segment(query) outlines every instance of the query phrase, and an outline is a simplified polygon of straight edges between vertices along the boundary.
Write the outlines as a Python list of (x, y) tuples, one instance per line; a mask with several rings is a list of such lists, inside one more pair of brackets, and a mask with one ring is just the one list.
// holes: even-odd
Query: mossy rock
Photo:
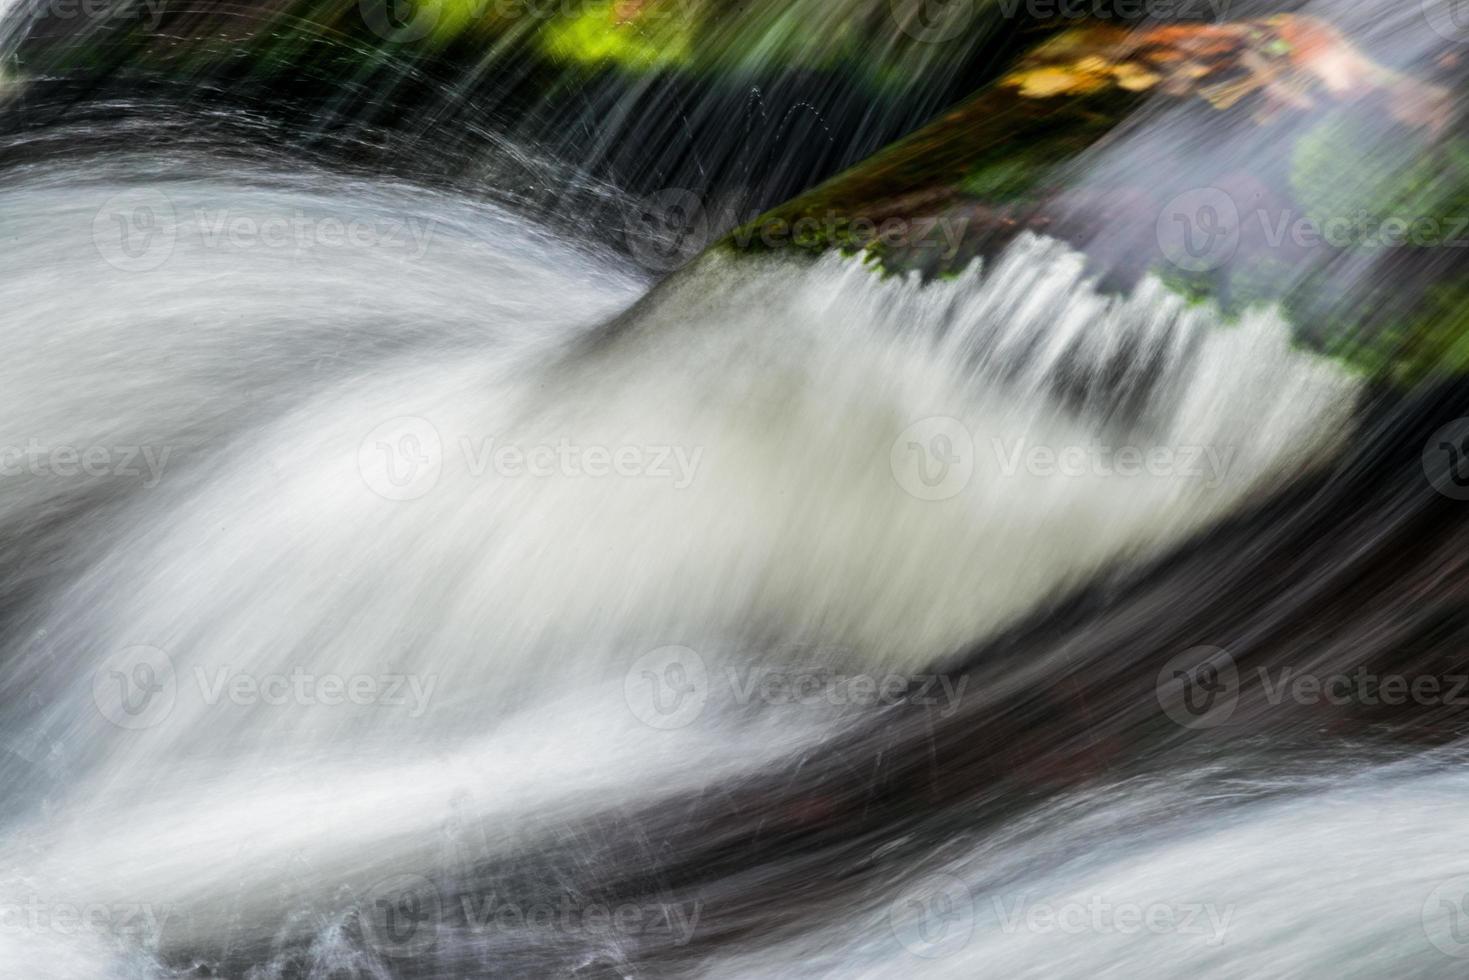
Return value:
[[(1254, 177), (1270, 206), (1291, 217), (1304, 215), (1320, 227), (1347, 215), (1369, 231), (1397, 218), (1406, 234), (1387, 243), (1358, 232), (1301, 249), (1245, 240), (1216, 266), (1193, 272), (1163, 260), (1161, 240), (1149, 229), (1137, 275), (1150, 272), (1193, 304), (1214, 303), (1230, 321), (1253, 308), (1277, 307), (1291, 320), (1300, 343), (1377, 379), (1403, 385), (1469, 370), (1469, 287), (1462, 283), (1461, 245), (1469, 244), (1469, 210), (1469, 144), (1439, 113), (1441, 90), (1377, 67), (1320, 24), (1272, 18), (1193, 33), (1177, 27), (1139, 38), (1094, 26), (1067, 32), (1036, 49), (994, 85), (917, 133), (834, 179), (738, 229), (721, 247), (739, 252), (784, 249), (803, 257), (834, 249), (859, 254), (880, 274), (953, 275), (976, 257), (995, 254), (1024, 229), (1056, 236), (1086, 251), (1107, 219), (1080, 219), (1074, 168), (1147, 98), (1220, 113), (1220, 127), (1276, 127), (1285, 163)], [(962, 242), (930, 236), (926, 243), (882, 236), (886, 221), (917, 230), (946, 222), (962, 224)], [(1114, 247), (1096, 260), (1103, 289), (1130, 290), (1136, 277), (1116, 274), (1118, 266), (1138, 258)], [(1446, 240), (1413, 241), (1414, 217), (1434, 224)], [(1163, 201), (1139, 185), (1131, 189), (1154, 215)], [(1313, 127), (1299, 125), (1302, 99), (1321, 117)], [(1342, 65), (1358, 73), (1360, 86), (1340, 86)], [(806, 234), (788, 233), (804, 221)]]
[[(1135, 33), (1114, 25), (1091, 25), (1069, 30), (1039, 45), (992, 86), (923, 129), (849, 171), (736, 231), (728, 243), (737, 248), (786, 247), (791, 241), (782, 231), (801, 221), (816, 221), (831, 231), (804, 251), (866, 249), (879, 269), (893, 273), (917, 270), (927, 275), (952, 275), (958, 263), (1000, 248), (1023, 229), (1057, 232), (1048, 204), (1063, 187), (1068, 165), (1101, 141), (1147, 98), (1158, 96), (1212, 103), (1225, 83), (1238, 86), (1242, 55), (1257, 55), (1279, 37), (1278, 25), (1268, 20), (1235, 25), (1171, 27)], [(859, 221), (868, 227), (894, 221), (917, 223), (946, 218), (966, 222), (965, 246), (936, 257), (931, 250), (900, 245), (855, 230)]]

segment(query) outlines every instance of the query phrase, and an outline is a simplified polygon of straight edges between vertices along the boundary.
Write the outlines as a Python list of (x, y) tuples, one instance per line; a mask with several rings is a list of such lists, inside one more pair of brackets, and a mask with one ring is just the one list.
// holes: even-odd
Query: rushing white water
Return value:
[[(114, 943), (116, 929), (7, 928), (0, 936), (0, 975), (134, 976), (156, 945), (318, 927), (281, 921), (390, 870), (433, 863), (447, 818), (480, 826), (493, 851), (544, 820), (719, 780), (830, 735), (845, 715), (796, 705), (744, 711), (728, 671), (790, 659), (857, 670), (922, 670), (1106, 566), (1151, 557), (1330, 450), (1358, 387), (1336, 367), (1291, 349), (1283, 322), (1266, 310), (1229, 325), (1147, 281), (1123, 301), (1096, 294), (1077, 255), (1046, 239), (1023, 237), (992, 267), (941, 283), (881, 279), (851, 259), (736, 261), (717, 252), (602, 330), (644, 290), (639, 279), (498, 209), (406, 186), (254, 172), (180, 176), (181, 161), (131, 161), (144, 183), (58, 170), (13, 181), (0, 195), (11, 238), (0, 298), (8, 355), (0, 364), (0, 446), (8, 451), (0, 533), (12, 555), (9, 658), (29, 696), (6, 707), (10, 753), (0, 903), (165, 907), (178, 913), (150, 941)], [(667, 727), (636, 702), (649, 654), (673, 644), (707, 671), (703, 713)], [(364, 685), (357, 699), (320, 687), (325, 674)]]
[(1291, 794), (1221, 809), (1200, 808), (1202, 797), (1218, 802), (1284, 788), (1214, 770), (1118, 784), (1075, 795), (993, 835), (982, 845), (899, 883), (831, 930), (817, 931), (799, 944), (762, 950), (708, 970), (709, 977), (951, 978), (1085, 976), (1189, 978), (1460, 977), (1469, 951), (1463, 897), (1469, 887), (1469, 866), (1455, 842), (1469, 781), (1457, 768), (1389, 766), (1353, 775), (1338, 771), (1324, 779), (1296, 778)]

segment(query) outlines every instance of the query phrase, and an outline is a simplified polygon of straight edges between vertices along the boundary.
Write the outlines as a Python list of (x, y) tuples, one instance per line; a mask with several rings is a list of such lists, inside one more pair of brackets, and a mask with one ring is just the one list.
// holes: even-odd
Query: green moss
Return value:
[(1440, 374), (1462, 375), (1469, 371), (1469, 284), (1457, 282), (1432, 286), (1426, 297), (1424, 313), (1417, 335), (1412, 340), (1403, 363), (1407, 380), (1419, 375)]
[(854, 4), (788, 0), (776, 6), (758, 4), (732, 5), (711, 10), (707, 16), (705, 30), (701, 31), (698, 54), (700, 63), (712, 70), (733, 73), (754, 73), (771, 64), (826, 71), (858, 60), (868, 41), (855, 27), (860, 10), (841, 10)]
[(538, 38), (544, 54), (553, 60), (591, 65), (610, 63), (637, 72), (688, 65), (692, 59), (692, 23), (675, 6), (666, 12), (640, 13), (636, 16), (619, 17), (617, 0), (600, 0), (548, 24)]
[(1377, 380), (1407, 387), (1431, 378), (1469, 374), (1469, 283), (1446, 281), (1432, 283), (1418, 295), (1409, 295), (1400, 282), (1384, 281), (1353, 296), (1326, 302), (1318, 292), (1319, 282), (1302, 283), (1287, 299), (1284, 308), (1306, 346), (1335, 358), (1351, 370)]
[(1381, 332), (1370, 339), (1349, 345), (1345, 351), (1346, 356), (1374, 373), (1401, 385), (1412, 385), (1434, 377), (1454, 376), (1469, 373), (1469, 283), (1445, 283), (1430, 287), (1410, 319)]
[(1197, 306), (1216, 299), (1219, 293), (1219, 279), (1213, 272), (1194, 272), (1182, 269), (1170, 263), (1153, 267), (1152, 273), (1167, 289), (1184, 299), (1190, 306)]
[[(1168, 266), (1155, 271), (1165, 285), (1191, 303), (1215, 302), (1227, 318), (1234, 319), (1252, 307), (1279, 304), (1302, 347), (1333, 357), (1349, 370), (1385, 382), (1408, 386), (1433, 376), (1469, 373), (1469, 285), (1458, 281), (1459, 259), (1443, 250), (1461, 244), (1469, 208), (1469, 141), (1455, 137), (1435, 143), (1426, 131), (1415, 134), (1353, 108), (1334, 113), (1299, 140), (1292, 154), (1291, 184), (1297, 206), (1324, 234), (1331, 247), (1288, 263), (1267, 251), (1243, 249), (1224, 269), (1192, 274)], [(1349, 256), (1369, 252), (1366, 268)]]
[(1024, 199), (1039, 181), (1042, 169), (1023, 157), (996, 160), (980, 167), (964, 177), (959, 183), (959, 190), (963, 193), (984, 201), (993, 203), (1010, 202)]
[(1469, 217), (1469, 141), (1459, 136), (1435, 142), (1427, 131), (1388, 126), (1354, 109), (1342, 109), (1325, 119), (1299, 141), (1292, 155), (1291, 186), (1300, 208), (1341, 252), (1394, 250), (1373, 260), (1388, 262), (1375, 273), (1381, 283), (1346, 297), (1331, 279), (1331, 264), (1324, 264), (1291, 290), (1286, 302), (1292, 318), (1316, 346), (1364, 374), (1399, 384), (1413, 384), (1431, 376), (1469, 372), (1469, 287), (1454, 280), (1457, 265), (1438, 250), (1462, 244), (1463, 224)]
[(1347, 247), (1401, 247), (1401, 241), (1385, 241), (1381, 225), (1392, 219), (1428, 231), (1416, 244), (1430, 246), (1454, 219), (1469, 212), (1469, 141), (1459, 138), (1435, 146), (1425, 133), (1394, 127), (1389, 130), (1351, 108), (1334, 112), (1299, 140), (1292, 155), (1291, 184), (1295, 198), (1307, 217), (1326, 232), (1332, 244)]
[(1249, 255), (1227, 268), (1228, 276), (1225, 292), (1225, 308), (1232, 315), (1237, 316), (1252, 308), (1273, 305), (1281, 301), (1290, 286), (1296, 271), (1292, 265), (1271, 255)]
[[(992, 0), (980, 0), (979, 16), (970, 31), (944, 47), (895, 34), (889, 0), (758, 0), (731, 5), (720, 0), (574, 0), (581, 6), (539, 28), (533, 40), (538, 51), (556, 62), (591, 66), (614, 65), (637, 73), (673, 68), (713, 75), (757, 77), (775, 68), (843, 73), (876, 90), (921, 87), (926, 79), (952, 71), (957, 59), (984, 36), (985, 17), (999, 17)], [(485, 0), (437, 0), (481, 4)]]

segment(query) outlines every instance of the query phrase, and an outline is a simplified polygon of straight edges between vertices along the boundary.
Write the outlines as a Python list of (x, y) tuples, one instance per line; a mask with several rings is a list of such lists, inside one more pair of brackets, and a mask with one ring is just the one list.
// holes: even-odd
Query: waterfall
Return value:
[[(950, 282), (876, 277), (858, 258), (737, 268), (719, 253), (654, 294), (615, 258), (563, 240), (501, 209), (384, 181), (337, 184), (313, 177), (142, 158), (127, 165), (147, 181), (68, 173), (29, 177), (0, 193), (16, 234), (5, 288), (7, 457), (15, 472), (2, 517), (14, 569), (48, 569), (15, 589), (6, 655), (28, 692), (6, 700), (9, 901), (170, 911), (153, 934), (104, 960), (121, 976), (130, 957), (285, 937), (325, 942), (362, 890), (401, 867), (435, 868), (447, 820), (500, 854), (542, 822), (684, 791), (788, 757), (854, 722), (850, 705), (763, 704), (750, 680), (789, 670), (911, 677), (1103, 569), (1142, 564), (1333, 449), (1360, 387), (1336, 365), (1291, 348), (1286, 324), (1264, 308), (1231, 325), (1148, 280), (1126, 298), (1099, 294), (1078, 252), (1031, 234)], [(653, 708), (673, 667), (697, 669), (698, 713), (667, 726)], [(58, 446), (117, 462), (93, 479), (57, 482)], [(392, 233), (402, 248), (366, 247)]]
[(1463, 76), (1462, 25), (1434, 0), (1418, 4), (1265, 3), (1159, 25), (1092, 3), (1083, 28), (1014, 2), (579, 0), (498, 20), (505, 5), (320, 0), (180, 9), (128, 0), (103, 19), (57, 2), (0, 4), (0, 676), (0, 980), (384, 980), (944, 977), (1459, 977), (1469, 950), (1469, 875), (1453, 818), (1463, 805), (1469, 409), (1456, 252), (1438, 244), (1308, 242), (1297, 219), (1454, 218), (1469, 185), (1452, 81)]

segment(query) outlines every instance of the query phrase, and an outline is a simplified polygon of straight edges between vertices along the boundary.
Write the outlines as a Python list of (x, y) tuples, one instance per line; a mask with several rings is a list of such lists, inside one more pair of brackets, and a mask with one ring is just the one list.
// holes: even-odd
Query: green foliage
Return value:
[(539, 43), (544, 54), (556, 61), (588, 64), (611, 63), (635, 72), (688, 65), (694, 56), (692, 24), (675, 5), (659, 8), (648, 14), (623, 18), (618, 16), (619, 0), (601, 0), (586, 5), (580, 10), (552, 21), (540, 32)]
[(1424, 243), (1442, 234), (1443, 227), (1461, 215), (1469, 214), (1469, 141), (1457, 137), (1437, 146), (1423, 130), (1410, 131), (1395, 125), (1385, 127), (1380, 117), (1369, 117), (1351, 108), (1332, 113), (1297, 142), (1292, 158), (1291, 183), (1295, 198), (1307, 217), (1336, 240), (1345, 235), (1348, 246), (1381, 247), (1384, 243), (1380, 230), (1383, 222), (1395, 219), (1407, 226), (1431, 229)]
[(959, 190), (963, 193), (990, 203), (1011, 202), (1024, 199), (1038, 182), (1042, 171), (1040, 166), (1032, 163), (1022, 155), (1009, 158), (1000, 159), (981, 166), (964, 177), (959, 183)]
[(1170, 291), (1180, 296), (1191, 306), (1201, 305), (1217, 298), (1219, 291), (1219, 277), (1212, 272), (1195, 272), (1181, 269), (1171, 263), (1153, 268), (1152, 272)]
[(1370, 374), (1388, 379), (1400, 385), (1412, 385), (1431, 378), (1469, 374), (1469, 285), (1462, 283), (1441, 283), (1430, 287), (1414, 310), (1386, 329), (1367, 334), (1347, 333), (1338, 353)]

